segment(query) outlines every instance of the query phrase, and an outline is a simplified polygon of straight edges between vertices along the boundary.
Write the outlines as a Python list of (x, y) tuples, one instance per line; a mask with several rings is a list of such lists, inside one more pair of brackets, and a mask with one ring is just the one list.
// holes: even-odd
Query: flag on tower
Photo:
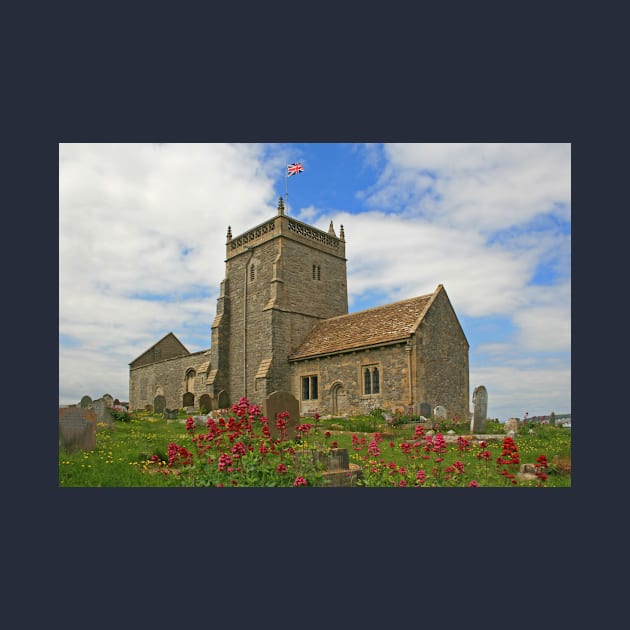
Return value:
[(301, 163), (295, 163), (287, 165), (287, 175), (290, 176), (297, 174), (304, 171), (304, 169)]

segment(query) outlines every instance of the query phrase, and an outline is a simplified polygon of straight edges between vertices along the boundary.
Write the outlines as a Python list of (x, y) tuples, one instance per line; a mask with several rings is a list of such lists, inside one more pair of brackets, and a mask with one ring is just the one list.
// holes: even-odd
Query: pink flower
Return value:
[(294, 487), (301, 486), (307, 486), (307, 482), (305, 478), (301, 476), (297, 476), (293, 484)]
[(287, 472), (287, 469), (285, 464), (281, 463), (277, 466), (276, 470), (278, 473), (283, 474)]
[(478, 487), (478, 483), (474, 480), (471, 480), (468, 487)]

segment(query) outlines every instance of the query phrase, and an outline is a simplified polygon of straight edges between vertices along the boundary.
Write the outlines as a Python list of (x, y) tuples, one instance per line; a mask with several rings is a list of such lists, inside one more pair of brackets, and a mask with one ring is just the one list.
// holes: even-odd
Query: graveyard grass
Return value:
[[(486, 431), (489, 440), (472, 441), (468, 426), (449, 420), (442, 420), (429, 429), (417, 422), (406, 423), (404, 417), (389, 425), (379, 413), (352, 418), (302, 419), (292, 439), (286, 438), (283, 414), (274, 422), (279, 432), (276, 439), (271, 436), (268, 424), (256, 407), (243, 400), (207, 426), (197, 426), (181, 412), (181, 422), (163, 419), (160, 414), (140, 412), (117, 416), (113, 426), (98, 425), (95, 450), (59, 451), (59, 487), (180, 487), (184, 486), (251, 487), (291, 487), (326, 486), (326, 480), (316, 452), (331, 453), (333, 448), (348, 449), (350, 463), (363, 470), (358, 487), (537, 487), (571, 487), (571, 429), (547, 425), (524, 423), (514, 438), (503, 434), (503, 425), (489, 420)], [(531, 473), (526, 476), (518, 474), (522, 464), (531, 464)], [(450, 429), (456, 432), (456, 441), (446, 442), (444, 437)]]

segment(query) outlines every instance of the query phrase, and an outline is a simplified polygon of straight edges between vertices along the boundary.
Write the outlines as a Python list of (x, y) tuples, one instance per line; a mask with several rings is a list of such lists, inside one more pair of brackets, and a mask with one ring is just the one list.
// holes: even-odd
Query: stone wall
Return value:
[[(309, 415), (316, 412), (322, 415), (344, 414), (351, 415), (367, 414), (374, 408), (390, 410), (407, 405), (409, 387), (407, 353), (405, 349), (406, 343), (340, 354), (306, 360), (292, 362), (292, 390), (300, 400), (301, 412)], [(377, 366), (379, 370), (380, 393), (368, 395), (364, 393), (363, 370), (364, 366)], [(317, 400), (302, 401), (301, 390), (301, 377), (317, 375), (319, 395)], [(336, 407), (334, 399), (335, 395), (341, 397)]]
[(414, 395), (417, 402), (427, 402), (433, 408), (438, 405), (446, 407), (448, 419), (457, 417), (459, 421), (469, 422), (469, 382), (468, 343), (445, 292), (440, 290), (413, 338), (415, 360), (417, 389)]
[[(155, 396), (159, 393), (165, 397), (167, 409), (178, 409), (183, 407), (182, 399), (186, 389), (186, 372), (192, 368), (197, 372), (200, 366), (208, 363), (209, 351), (205, 350), (195, 353), (130, 369), (129, 396), (130, 409), (144, 409), (148, 404), (152, 407)], [(205, 393), (202, 383), (204, 376), (198, 374), (195, 383), (195, 399), (195, 405), (201, 394)]]
[[(291, 373), (286, 359), (319, 320), (347, 313), (347, 288), (345, 250), (338, 238), (314, 229), (297, 231), (299, 222), (279, 215), (272, 221), (228, 241), (224, 303), (229, 301), (229, 312), (226, 308), (215, 335), (222, 345), (217, 352), (228, 356), (225, 379), (231, 404), (243, 396), (259, 404), (273, 391), (289, 390)], [(220, 341), (220, 328), (230, 329), (229, 340)], [(229, 316), (229, 324), (224, 321)]]

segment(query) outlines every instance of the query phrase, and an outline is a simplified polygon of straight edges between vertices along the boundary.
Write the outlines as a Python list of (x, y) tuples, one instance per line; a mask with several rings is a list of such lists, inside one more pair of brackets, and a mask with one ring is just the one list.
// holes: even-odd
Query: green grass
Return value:
[[(416, 472), (420, 467), (426, 472), (428, 486), (435, 482), (434, 473), (439, 475), (439, 485), (468, 485), (473, 479), (481, 486), (506, 486), (506, 479), (497, 471), (496, 460), (501, 454), (503, 441), (488, 442), (486, 448), (491, 454), (489, 461), (480, 460), (477, 456), (484, 448), (473, 444), (468, 452), (459, 452), (456, 444), (449, 444), (443, 462), (435, 463), (436, 454), (427, 455), (421, 448), (413, 449), (406, 455), (400, 447), (401, 442), (413, 443), (414, 429), (402, 426), (388, 427), (373, 416), (362, 416), (355, 418), (320, 421), (308, 434), (305, 440), (291, 443), (296, 449), (327, 448), (334, 440), (339, 448), (347, 448), (351, 462), (362, 467), (366, 485), (395, 485), (404, 477), (409, 485), (414, 485)], [(115, 422), (113, 428), (99, 427), (96, 438), (96, 447), (93, 451), (59, 452), (59, 486), (64, 487), (171, 487), (181, 485), (183, 480), (174, 475), (160, 473), (168, 468), (168, 444), (173, 442), (192, 450), (191, 439), (183, 424), (143, 414), (132, 414), (129, 422)], [(538, 456), (544, 454), (550, 464), (555, 456), (570, 464), (571, 456), (571, 430), (536, 424), (534, 435), (524, 432), (515, 438), (521, 463), (535, 463)], [(570, 487), (571, 474), (551, 465), (544, 487)], [(373, 439), (376, 430), (384, 437), (379, 443), (380, 452), (379, 456), (368, 456), (367, 446)], [(464, 462), (465, 472), (447, 480), (445, 470), (457, 460)], [(353, 448), (352, 436), (365, 440), (361, 451)], [(535, 486), (537, 480), (517, 484), (524, 486)], [(407, 469), (406, 476), (401, 474), (400, 467)]]

